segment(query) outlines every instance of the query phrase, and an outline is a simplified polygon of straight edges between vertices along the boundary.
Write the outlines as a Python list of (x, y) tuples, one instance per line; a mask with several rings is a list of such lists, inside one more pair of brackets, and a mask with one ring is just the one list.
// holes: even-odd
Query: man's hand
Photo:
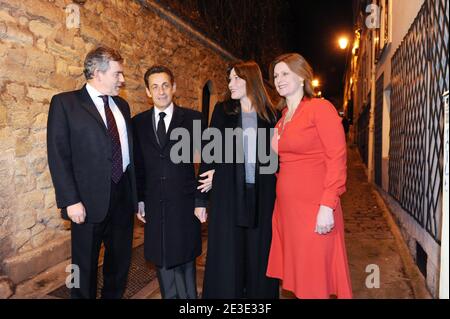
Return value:
[(321, 204), (317, 215), (316, 227), (315, 231), (319, 234), (326, 234), (330, 232), (334, 227), (334, 220), (333, 209), (329, 207), (322, 205)]
[(207, 192), (210, 190), (211, 190), (212, 186), (213, 177), (215, 170), (210, 170), (200, 175), (200, 177), (205, 177), (205, 179), (200, 179), (199, 182), (203, 185), (198, 186), (197, 189), (201, 190), (202, 193)]
[(70, 219), (76, 224), (80, 224), (84, 223), (86, 217), (86, 213), (85, 208), (81, 201), (77, 203), (69, 206), (67, 206), (67, 214)]
[(207, 218), (206, 208), (204, 207), (196, 207), (194, 211), (194, 214), (200, 221), (202, 223), (206, 222)]
[(141, 201), (142, 202), (138, 202), (138, 210), (137, 217), (141, 222), (146, 223), (145, 216), (145, 203)]

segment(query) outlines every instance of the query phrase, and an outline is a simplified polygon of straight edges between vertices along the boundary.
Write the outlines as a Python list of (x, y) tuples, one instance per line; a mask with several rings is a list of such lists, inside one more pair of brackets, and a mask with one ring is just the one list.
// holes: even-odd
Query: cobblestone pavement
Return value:
[[(364, 165), (361, 161), (356, 149), (349, 147), (348, 152), (348, 168), (347, 191), (343, 196), (341, 200), (344, 213), (345, 227), (345, 236), (353, 289), (354, 298), (385, 299), (398, 298), (429, 298), (422, 275), (417, 275), (418, 270), (404, 245), (398, 231), (393, 231), (396, 227), (389, 215), (386, 207), (372, 185), (367, 182)], [(23, 283), (17, 289), (15, 298), (27, 297), (36, 298), (47, 298), (52, 296), (48, 294), (50, 287), (57, 287), (64, 284), (65, 274), (63, 270), (68, 261), (54, 267), (54, 271), (49, 271), (36, 277), (34, 281)], [(200, 294), (203, 280), (207, 238), (207, 225), (203, 225), (203, 253), (197, 260), (197, 274), (198, 290)], [(130, 298), (144, 298), (157, 299), (161, 298), (157, 281), (155, 278), (144, 288)], [(141, 246), (143, 239), (143, 226), (137, 223), (135, 229), (135, 247)], [(379, 269), (379, 288), (368, 288), (365, 282), (374, 283), (369, 276), (374, 274), (372, 269)], [(281, 291), (281, 298), (286, 299), (294, 298), (290, 292)], [(46, 282), (47, 292), (44, 292), (42, 282)]]
[[(348, 167), (347, 190), (341, 199), (344, 214), (345, 230), (345, 236), (353, 288), (354, 298), (415, 298), (413, 290), (402, 260), (399, 247), (387, 220), (385, 216), (387, 212), (377, 199), (374, 187), (368, 182), (363, 163), (361, 161), (356, 148), (348, 148)], [(379, 288), (367, 288), (366, 283), (367, 277), (374, 273), (372, 269), (379, 269), (380, 277), (380, 283)]]

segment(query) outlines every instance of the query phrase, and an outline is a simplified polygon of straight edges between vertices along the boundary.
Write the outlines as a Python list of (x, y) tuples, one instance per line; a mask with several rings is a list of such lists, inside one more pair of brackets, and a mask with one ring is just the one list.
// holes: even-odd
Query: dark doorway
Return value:
[(207, 81), (203, 88), (202, 99), (202, 113), (206, 121), (209, 122), (210, 107), (211, 93), (211, 88), (212, 84), (211, 81)]

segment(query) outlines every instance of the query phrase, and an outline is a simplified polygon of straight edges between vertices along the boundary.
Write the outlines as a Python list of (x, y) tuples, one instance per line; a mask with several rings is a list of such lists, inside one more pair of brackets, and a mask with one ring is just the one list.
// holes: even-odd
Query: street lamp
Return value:
[[(311, 83), (313, 90), (314, 96), (317, 97), (321, 97), (321, 93), (322, 94), (319, 90), (318, 92), (319, 85), (320, 87), (320, 83), (319, 79), (316, 78), (312, 80)], [(319, 91), (320, 92), (320, 96), (319, 93)]]
[(349, 41), (349, 39), (347, 37), (343, 36), (344, 37), (340, 37), (338, 41), (339, 45), (339, 47), (343, 50), (344, 50), (348, 47)]
[(313, 87), (313, 88), (317, 88), (320, 84), (319, 80), (317, 79), (313, 79), (311, 83)]

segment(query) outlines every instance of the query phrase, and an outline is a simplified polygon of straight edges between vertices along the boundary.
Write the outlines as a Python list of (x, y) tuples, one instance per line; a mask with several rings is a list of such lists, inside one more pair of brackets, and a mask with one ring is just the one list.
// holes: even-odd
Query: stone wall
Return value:
[[(82, 63), (87, 52), (98, 45), (107, 45), (118, 49), (125, 59), (124, 65), (126, 87), (120, 94), (129, 101), (134, 115), (148, 108), (150, 102), (146, 96), (142, 77), (147, 67), (154, 63), (163, 63), (173, 68), (177, 84), (176, 102), (184, 106), (200, 110), (203, 86), (210, 80), (213, 88), (212, 103), (220, 99), (226, 88), (226, 68), (233, 57), (174, 17), (166, 16), (153, 1), (123, 0), (88, 0), (80, 7), (80, 27), (68, 29), (66, 7), (74, 2), (66, 0), (0, 0), (0, 274), (6, 274), (16, 283), (63, 260), (70, 254), (68, 224), (61, 219), (55, 204), (54, 192), (47, 164), (46, 141), (46, 125), (49, 102), (54, 93), (80, 88), (84, 82)], [(40, 256), (39, 262), (33, 262), (33, 256)]]

